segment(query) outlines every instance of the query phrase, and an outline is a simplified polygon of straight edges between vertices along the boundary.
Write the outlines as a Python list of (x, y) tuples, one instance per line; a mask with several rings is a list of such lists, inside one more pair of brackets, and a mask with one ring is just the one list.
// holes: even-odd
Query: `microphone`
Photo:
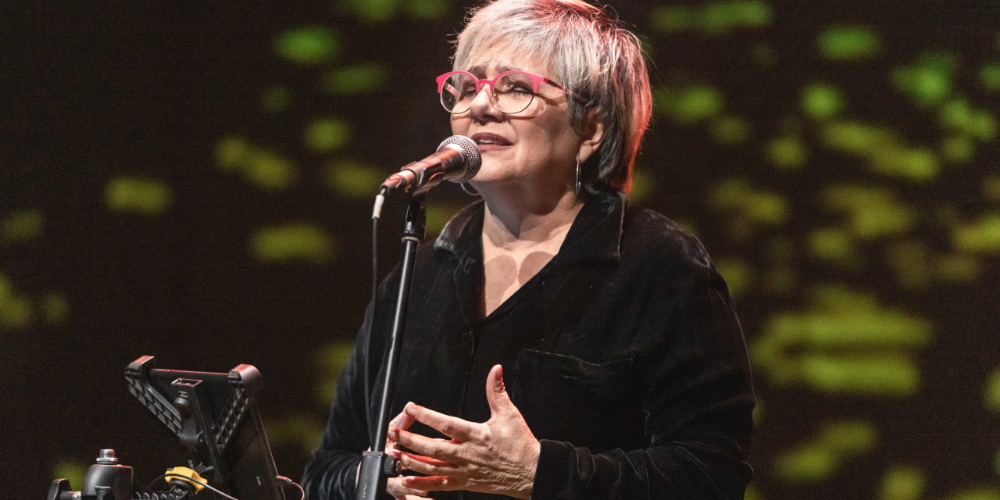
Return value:
[(456, 135), (446, 139), (440, 144), (435, 153), (422, 160), (408, 164), (398, 172), (391, 175), (382, 183), (381, 188), (390, 191), (398, 189), (412, 190), (413, 195), (421, 194), (440, 184), (444, 179), (457, 183), (463, 183), (473, 178), (478, 172), (482, 163), (481, 154), (477, 144), (466, 136)]

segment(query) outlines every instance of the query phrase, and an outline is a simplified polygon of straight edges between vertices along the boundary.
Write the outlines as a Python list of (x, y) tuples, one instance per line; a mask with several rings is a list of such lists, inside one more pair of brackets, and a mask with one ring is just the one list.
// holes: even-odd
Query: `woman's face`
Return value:
[[(566, 93), (544, 82), (527, 108), (517, 114), (505, 114), (494, 105), (488, 85), (476, 96), (469, 111), (451, 116), (452, 133), (469, 137), (479, 145), (483, 161), (480, 171), (472, 182), (477, 189), (514, 184), (551, 188), (563, 186), (572, 191), (575, 180), (575, 166), (580, 153), (591, 154), (580, 149), (584, 141), (571, 125)], [(506, 70), (521, 70), (547, 77), (561, 84), (555, 77), (551, 64), (536, 57), (521, 56), (502, 43), (497, 43), (470, 57), (465, 69), (479, 78), (492, 79)]]

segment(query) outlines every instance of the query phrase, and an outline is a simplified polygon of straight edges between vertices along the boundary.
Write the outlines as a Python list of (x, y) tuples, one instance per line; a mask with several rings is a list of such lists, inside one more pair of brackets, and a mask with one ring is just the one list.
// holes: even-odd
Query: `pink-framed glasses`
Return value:
[(452, 71), (439, 76), (436, 80), (442, 106), (451, 114), (460, 114), (469, 110), (473, 101), (485, 85), (489, 84), (494, 104), (499, 110), (507, 114), (519, 113), (529, 106), (542, 83), (547, 83), (585, 104), (586, 100), (546, 77), (524, 71), (512, 70), (503, 72), (493, 79), (480, 79), (465, 71)]

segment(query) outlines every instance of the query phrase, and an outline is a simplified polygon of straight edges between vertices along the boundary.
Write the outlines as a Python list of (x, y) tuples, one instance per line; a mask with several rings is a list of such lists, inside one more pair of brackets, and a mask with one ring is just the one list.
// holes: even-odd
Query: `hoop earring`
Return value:
[(460, 188), (467, 194), (474, 197), (481, 197), (481, 194), (473, 189), (467, 186), (467, 183), (460, 183)]
[(576, 167), (575, 192), (578, 198), (581, 196), (582, 187), (581, 178), (581, 164), (579, 159), (577, 159)]

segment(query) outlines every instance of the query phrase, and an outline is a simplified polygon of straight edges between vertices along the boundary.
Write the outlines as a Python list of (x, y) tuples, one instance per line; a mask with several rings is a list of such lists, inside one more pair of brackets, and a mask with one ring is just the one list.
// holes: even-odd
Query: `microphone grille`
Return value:
[(482, 163), (481, 153), (476, 143), (469, 138), (461, 135), (454, 135), (444, 140), (439, 146), (436, 151), (440, 151), (448, 145), (456, 145), (463, 151), (466, 161), (466, 169), (463, 175), (449, 180), (456, 183), (463, 183), (472, 179), (478, 172)]

